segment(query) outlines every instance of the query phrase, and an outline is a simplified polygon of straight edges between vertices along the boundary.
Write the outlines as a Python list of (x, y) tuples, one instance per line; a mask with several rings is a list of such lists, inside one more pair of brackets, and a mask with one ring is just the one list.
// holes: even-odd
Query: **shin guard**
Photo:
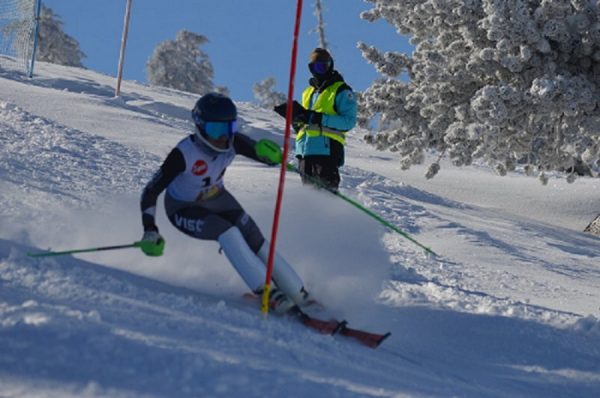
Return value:
[(240, 231), (237, 227), (231, 227), (218, 237), (218, 241), (222, 248), (227, 258), (242, 278), (251, 291), (256, 292), (260, 291), (264, 285), (266, 270), (264, 264), (249, 247)]
[[(307, 297), (307, 293), (304, 289), (304, 283), (300, 277), (286, 260), (276, 252), (273, 265), (273, 271), (272, 273), (273, 279), (278, 288), (294, 301), (297, 305), (302, 305)], [(265, 239), (265, 241), (257, 254), (258, 258), (265, 264), (267, 264), (269, 251), (269, 244)]]

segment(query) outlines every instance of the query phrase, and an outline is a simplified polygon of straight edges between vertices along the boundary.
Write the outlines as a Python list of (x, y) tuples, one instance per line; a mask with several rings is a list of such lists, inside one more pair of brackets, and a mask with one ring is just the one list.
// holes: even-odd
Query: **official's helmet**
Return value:
[(328, 76), (333, 70), (334, 63), (332, 57), (328, 51), (324, 49), (320, 48), (315, 48), (309, 56), (309, 62), (308, 66), (310, 71), (314, 76), (318, 78), (322, 78)]

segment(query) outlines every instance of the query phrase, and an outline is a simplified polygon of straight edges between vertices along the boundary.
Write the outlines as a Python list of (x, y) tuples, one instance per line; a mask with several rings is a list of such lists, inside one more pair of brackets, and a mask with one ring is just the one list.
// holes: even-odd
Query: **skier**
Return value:
[[(302, 103), (293, 102), (293, 123), (298, 133), (296, 137), (295, 153), (298, 160), (298, 168), (304, 183), (315, 183), (334, 191), (338, 190), (340, 179), (339, 169), (344, 163), (344, 149), (346, 133), (356, 125), (357, 103), (351, 87), (346, 84), (341, 74), (334, 69), (334, 62), (329, 52), (321, 48), (316, 48), (311, 52), (308, 66), (312, 76), (309, 81), (309, 85), (302, 94)], [(286, 117), (286, 103), (274, 107), (275, 112)]]
[[(192, 118), (195, 124), (195, 132), (179, 142), (169, 154), (160, 168), (146, 186), (141, 197), (142, 222), (144, 230), (140, 248), (147, 256), (162, 256), (165, 243), (155, 223), (155, 212), (157, 199), (161, 192), (166, 189), (164, 201), (166, 213), (171, 223), (180, 231), (197, 239), (218, 241), (226, 256), (249, 288), (256, 294), (261, 294), (263, 290), (269, 246), (255, 222), (244, 210), (235, 198), (224, 186), (223, 175), (237, 154), (271, 165), (280, 163), (282, 156), (280, 147), (271, 140), (255, 141), (237, 130), (237, 108), (230, 98), (217, 93), (208, 93), (197, 101), (192, 111)], [(308, 294), (301, 279), (284, 258), (276, 254), (273, 266), (273, 281), (275, 286), (271, 289), (269, 301), (271, 309), (278, 314), (285, 313), (296, 305), (303, 306), (308, 300)]]

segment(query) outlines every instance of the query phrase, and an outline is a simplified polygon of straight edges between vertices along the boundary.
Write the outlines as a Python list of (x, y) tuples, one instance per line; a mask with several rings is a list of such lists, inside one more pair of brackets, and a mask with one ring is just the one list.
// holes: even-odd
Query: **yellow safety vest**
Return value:
[[(317, 112), (329, 115), (337, 115), (337, 114), (334, 108), (336, 95), (339, 87), (345, 84), (343, 81), (339, 81), (326, 88), (323, 92), (319, 94), (311, 109), (310, 107), (310, 102), (315, 89), (312, 85), (305, 89), (302, 95), (302, 106), (307, 109), (310, 109)], [(343, 145), (345, 145), (345, 133), (347, 132), (328, 127), (322, 126), (315, 124), (310, 124), (303, 127), (296, 136), (296, 141), (300, 141), (305, 134), (311, 137), (322, 135), (339, 142)]]

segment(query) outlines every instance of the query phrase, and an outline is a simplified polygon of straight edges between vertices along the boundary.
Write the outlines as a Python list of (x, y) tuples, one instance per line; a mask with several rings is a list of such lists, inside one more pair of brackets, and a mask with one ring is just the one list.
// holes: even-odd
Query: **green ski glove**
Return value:
[(271, 140), (267, 139), (262, 139), (257, 141), (254, 147), (257, 157), (263, 162), (269, 165), (276, 165), (281, 163), (282, 159), (282, 151), (278, 144)]
[(141, 241), (136, 242), (140, 248), (146, 255), (151, 256), (160, 256), (163, 254), (165, 243), (165, 241), (160, 234), (156, 231), (149, 230), (151, 231), (145, 231)]

